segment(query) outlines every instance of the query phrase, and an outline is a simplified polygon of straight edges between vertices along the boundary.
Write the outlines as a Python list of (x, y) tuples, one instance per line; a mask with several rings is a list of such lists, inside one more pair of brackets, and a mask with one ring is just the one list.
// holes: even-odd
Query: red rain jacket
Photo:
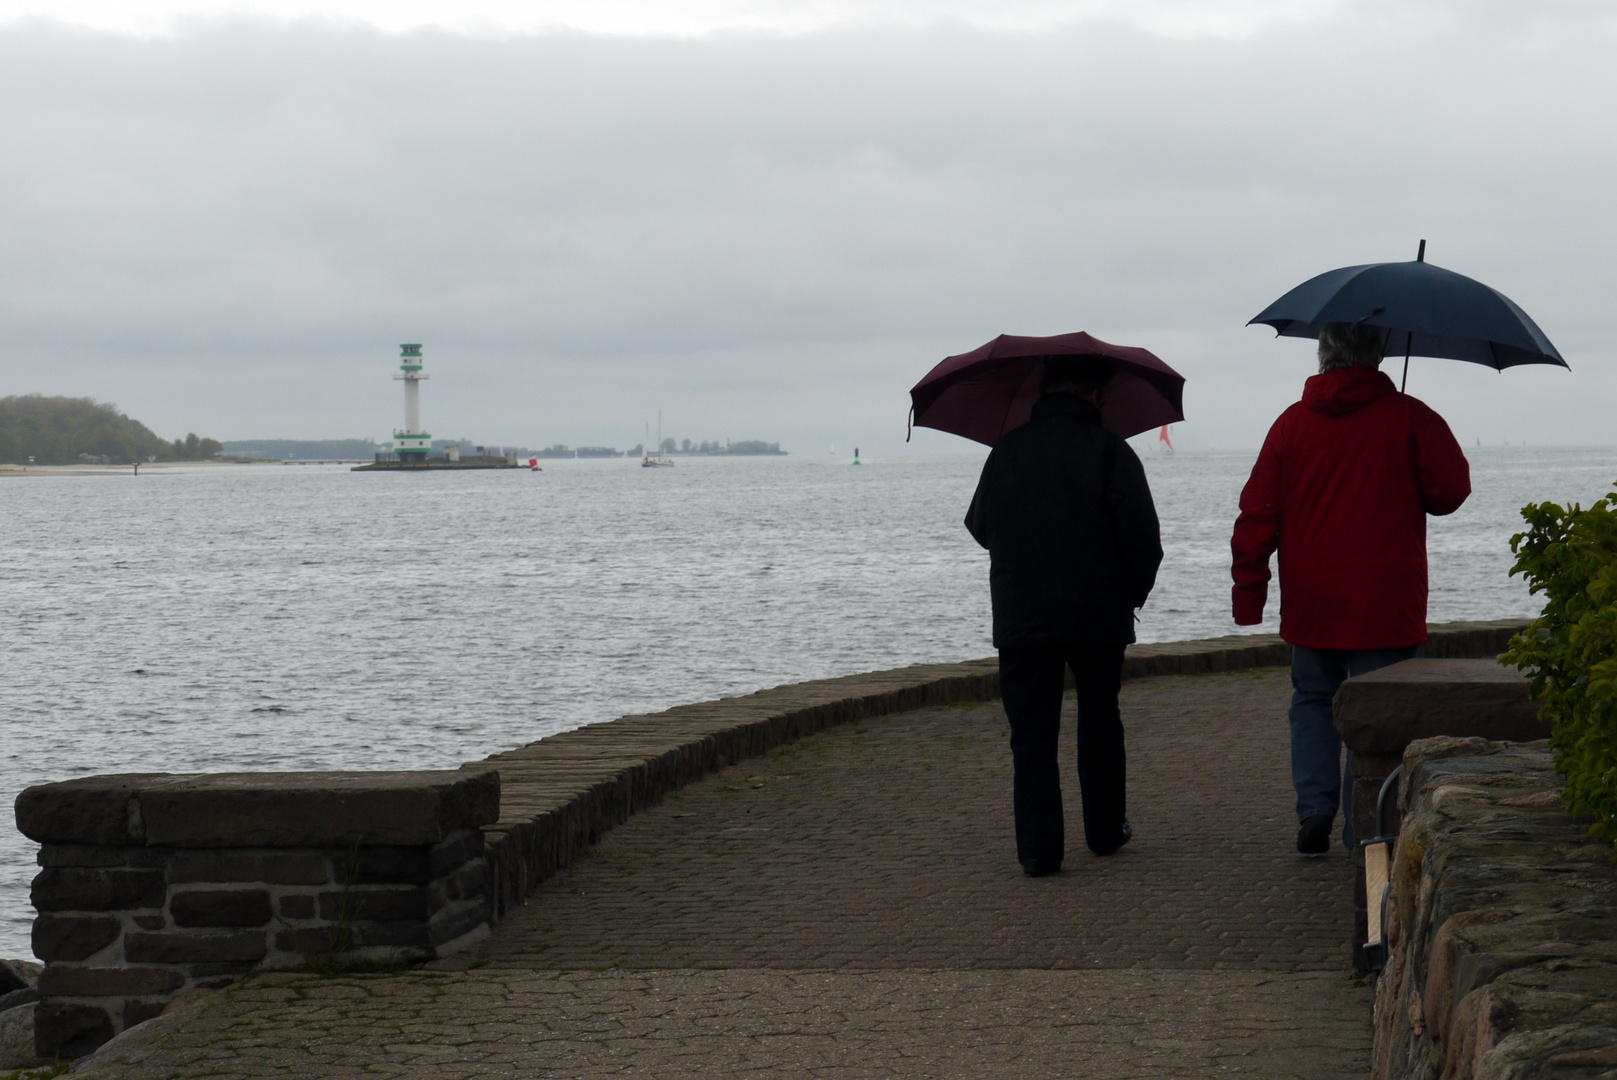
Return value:
[(1281, 596), (1281, 637), (1302, 647), (1358, 650), (1408, 647), (1426, 641), (1427, 595), (1426, 514), (1445, 515), (1454, 512), (1470, 494), (1469, 465), (1444, 420), (1421, 401), (1398, 392), (1387, 374), (1364, 368), (1343, 368), (1308, 378), (1301, 401), (1287, 409), (1272, 426), (1239, 502), (1241, 511), (1232, 536), (1234, 618), (1238, 625), (1261, 623), (1270, 576), (1269, 557), (1278, 547)]

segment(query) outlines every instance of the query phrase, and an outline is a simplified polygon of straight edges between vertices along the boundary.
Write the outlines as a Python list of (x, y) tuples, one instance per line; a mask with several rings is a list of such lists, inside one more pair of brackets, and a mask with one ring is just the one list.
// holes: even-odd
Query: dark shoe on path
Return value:
[(1325, 815), (1315, 815), (1305, 819), (1300, 823), (1297, 838), (1297, 852), (1306, 855), (1321, 855), (1329, 852), (1331, 844), (1331, 833), (1333, 817)]
[(1109, 856), (1114, 854), (1132, 839), (1132, 826), (1126, 818), (1121, 822), (1120, 833), (1120, 838), (1115, 845), (1107, 849), (1095, 849), (1095, 854), (1099, 856)]
[(1038, 877), (1047, 876), (1059, 872), (1061, 868), (1061, 862), (1031, 862), (1022, 864), (1024, 874), (1029, 877)]

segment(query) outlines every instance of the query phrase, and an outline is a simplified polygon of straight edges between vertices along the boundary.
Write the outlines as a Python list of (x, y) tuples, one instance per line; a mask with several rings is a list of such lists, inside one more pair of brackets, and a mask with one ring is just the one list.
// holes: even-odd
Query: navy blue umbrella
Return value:
[(1482, 283), (1424, 261), (1425, 243), (1422, 239), (1416, 261), (1351, 266), (1324, 273), (1292, 289), (1247, 323), (1272, 325), (1280, 335), (1317, 338), (1325, 323), (1364, 323), (1389, 330), (1384, 355), (1405, 354), (1405, 382), (1409, 355), (1456, 359), (1500, 369), (1525, 364), (1568, 365), (1534, 321), (1509, 298)]

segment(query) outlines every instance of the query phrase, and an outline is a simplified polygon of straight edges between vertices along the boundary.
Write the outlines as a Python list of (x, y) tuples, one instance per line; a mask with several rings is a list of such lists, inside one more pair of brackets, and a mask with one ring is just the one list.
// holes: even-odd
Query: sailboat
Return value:
[[(662, 417), (662, 412), (659, 408), (658, 436), (657, 445), (659, 453), (657, 457), (651, 456), (649, 445), (643, 445), (642, 467), (674, 467), (675, 462), (661, 457), (662, 447), (662, 429), (661, 425)], [(649, 423), (646, 427), (647, 443), (649, 443)]]

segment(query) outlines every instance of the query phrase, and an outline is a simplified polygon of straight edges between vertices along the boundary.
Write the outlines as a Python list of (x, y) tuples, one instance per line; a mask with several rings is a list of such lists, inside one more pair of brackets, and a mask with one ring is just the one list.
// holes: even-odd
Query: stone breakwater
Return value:
[[(19, 798), (19, 825), (42, 845), (42, 873), (35, 883), (36, 950), (50, 961), (42, 981), (35, 1045), (43, 1057), (81, 1053), (149, 1017), (187, 988), (218, 986), (263, 967), (290, 966), (336, 944), (340, 932), (354, 949), (409, 960), (443, 957), (473, 940), (614, 826), (713, 771), (834, 725), (926, 707), (989, 700), (998, 695), (997, 661), (922, 666), (794, 685), (581, 728), (445, 773), (102, 777), (31, 789)], [(1130, 647), (1124, 676), (1191, 675), (1289, 663), (1289, 648), (1275, 636), (1257, 635)], [(1496, 655), (1521, 622), (1434, 625), (1428, 656)], [(400, 815), (413, 825), (401, 831), (388, 823)]]
[(1585, 820), (1574, 820), (1561, 806), (1561, 787), (1547, 743), (1514, 743), (1475, 738), (1433, 738), (1409, 744), (1400, 789), (1406, 809), (1393, 863), (1388, 935), (1392, 954), (1375, 992), (1373, 1077), (1384, 1080), (1443, 1077), (1447, 1080), (1502, 1080), (1519, 1077), (1609, 1077), (1617, 1067), (1617, 873), (1610, 844), (1590, 841)]

